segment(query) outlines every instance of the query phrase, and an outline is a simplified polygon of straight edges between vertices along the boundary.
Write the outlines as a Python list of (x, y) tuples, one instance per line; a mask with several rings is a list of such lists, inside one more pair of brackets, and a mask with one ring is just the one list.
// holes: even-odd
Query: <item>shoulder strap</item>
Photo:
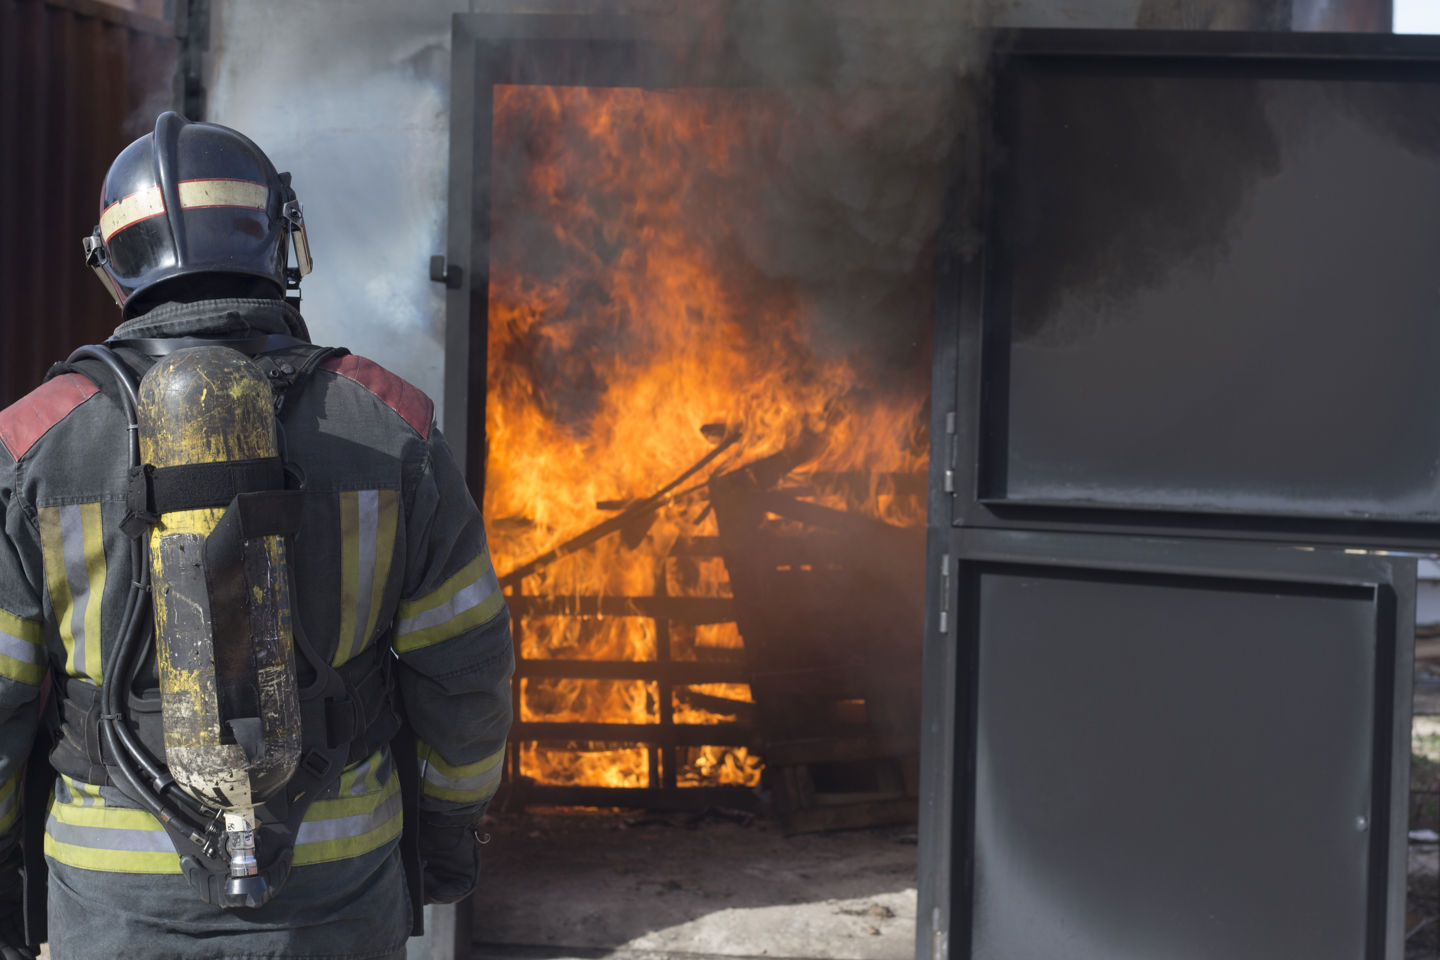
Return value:
[(309, 344), (293, 336), (281, 334), (266, 334), (252, 337), (235, 338), (221, 337), (213, 338), (191, 337), (155, 338), (128, 338), (107, 340), (106, 345), (112, 348), (129, 348), (153, 358), (159, 358), (184, 349), (201, 346), (225, 346), (251, 356)]
[(292, 405), (294, 401), (309, 383), (315, 370), (328, 359), (348, 354), (348, 349), (335, 347), (317, 347), (306, 343), (305, 349), (285, 351), (254, 357), (269, 378), (275, 395), (275, 411), (277, 418), (283, 418), (288, 405)]

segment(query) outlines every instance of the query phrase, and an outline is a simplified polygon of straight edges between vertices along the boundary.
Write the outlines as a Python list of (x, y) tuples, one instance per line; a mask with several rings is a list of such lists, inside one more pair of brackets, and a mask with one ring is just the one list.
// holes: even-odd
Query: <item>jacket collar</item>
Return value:
[(308, 330), (300, 313), (283, 299), (217, 299), (190, 303), (169, 303), (160, 305), (140, 316), (119, 325), (114, 332), (114, 339), (125, 339), (177, 337), (230, 337), (270, 334), (286, 334), (309, 341)]

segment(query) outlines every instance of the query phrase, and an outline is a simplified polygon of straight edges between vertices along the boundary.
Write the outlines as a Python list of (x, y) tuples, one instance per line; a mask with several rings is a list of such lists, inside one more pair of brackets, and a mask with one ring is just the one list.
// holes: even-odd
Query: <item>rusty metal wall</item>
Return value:
[(156, 114), (170, 107), (178, 46), (173, 24), (88, 0), (0, 0), (0, 217), (0, 408), (32, 389), (53, 361), (64, 358), (75, 346), (105, 338), (118, 321), (118, 310), (81, 258), (81, 239), (97, 223), (100, 184), (112, 158), (128, 143), (152, 129)]

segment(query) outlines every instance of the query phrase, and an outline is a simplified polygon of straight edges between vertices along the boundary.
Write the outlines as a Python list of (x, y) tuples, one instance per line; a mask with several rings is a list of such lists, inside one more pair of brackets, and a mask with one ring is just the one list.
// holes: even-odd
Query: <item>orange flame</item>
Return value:
[[(759, 227), (742, 209), (763, 199), (754, 184), (775, 182), (764, 168), (780, 149), (790, 105), (760, 90), (644, 92), (630, 88), (495, 87), (487, 426), (490, 455), (485, 489), (493, 552), (503, 574), (615, 515), (616, 508), (652, 495), (713, 450), (721, 434), (740, 439), (646, 520), (540, 568), (508, 592), (529, 597), (730, 597), (729, 576), (718, 556), (676, 548), (718, 535), (702, 486), (712, 471), (727, 470), (819, 436), (819, 449), (789, 479), (804, 499), (913, 526), (922, 520), (917, 499), (898, 496), (888, 476), (924, 471), (923, 382), (896, 393), (865, 382), (852, 355), (812, 342), (803, 293), (791, 279), (772, 277), (742, 254), (736, 232)], [(657, 622), (635, 607), (632, 616), (517, 615), (522, 658), (611, 660), (739, 659), (744, 648), (734, 623)], [(521, 720), (654, 724), (660, 716), (660, 688), (654, 681), (593, 681), (527, 678), (519, 687)], [(644, 746), (609, 743), (531, 744), (520, 750), (521, 771), (542, 782), (645, 787), (654, 773)], [(757, 784), (762, 763), (743, 748), (700, 747), (680, 750), (680, 785)], [(674, 722), (711, 725), (735, 719), (751, 694), (744, 684), (707, 684), (673, 691)]]

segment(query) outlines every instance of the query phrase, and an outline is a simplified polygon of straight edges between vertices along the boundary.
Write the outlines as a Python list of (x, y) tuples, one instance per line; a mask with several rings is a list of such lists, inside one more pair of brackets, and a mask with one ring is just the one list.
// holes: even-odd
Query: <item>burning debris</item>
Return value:
[[(925, 291), (923, 249), (907, 249), (868, 286), (851, 270), (844, 304), (811, 280), (807, 259), (853, 260), (872, 239), (852, 228), (868, 205), (888, 223), (914, 190), (839, 198), (826, 219), (795, 172), (818, 160), (811, 107), (824, 110), (863, 144), (864, 127), (883, 115), (872, 101), (856, 106), (753, 89), (654, 91), (620, 88), (501, 86), (495, 91), (486, 498), (494, 554), (517, 622), (519, 721), (510, 774), (547, 785), (624, 788), (755, 787), (767, 743), (842, 734), (914, 741), (918, 657), (928, 373), (928, 301), (897, 299), (894, 273), (908, 271), (903, 289)], [(794, 250), (775, 247), (781, 234), (796, 238)]]

